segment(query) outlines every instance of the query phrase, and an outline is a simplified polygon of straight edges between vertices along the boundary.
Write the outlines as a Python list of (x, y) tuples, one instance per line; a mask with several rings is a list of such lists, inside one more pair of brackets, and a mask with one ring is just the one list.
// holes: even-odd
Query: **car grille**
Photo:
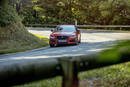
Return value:
[(57, 36), (57, 39), (60, 40), (67, 40), (69, 38), (66, 36)]
[(70, 40), (70, 42), (75, 42), (75, 40)]

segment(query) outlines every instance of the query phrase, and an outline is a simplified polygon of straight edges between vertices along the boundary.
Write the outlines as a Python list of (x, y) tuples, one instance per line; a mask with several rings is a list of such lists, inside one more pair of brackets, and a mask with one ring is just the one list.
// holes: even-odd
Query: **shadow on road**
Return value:
[[(54, 57), (58, 56), (56, 57), (68, 56), (81, 55), (85, 54), (94, 53), (100, 51), (113, 45), (117, 43), (117, 41), (106, 41), (102, 42), (91, 42), (93, 43), (87, 42), (82, 42), (81, 44), (77, 45), (64, 45), (56, 47), (50, 47), (49, 49), (43, 50), (43, 51), (40, 55), (38, 51), (37, 51), (33, 54), (35, 54), (37, 55), (33, 55), (33, 57), (41, 56), (45, 56), (49, 58), (50, 57)], [(38, 54), (36, 54), (37, 52)]]
[(115, 44), (116, 43), (118, 42), (116, 41), (106, 41), (102, 42), (81, 42), (81, 44), (77, 45), (70, 45), (55, 47), (52, 48), (48, 47), (47, 49), (43, 49), (31, 51), (24, 52), (18, 53), (7, 55), (1, 55), (0, 58), (0, 62), (1, 64), (5, 64), (10, 62), (11, 63), (15, 62), (18, 63), (25, 62), (38, 61), (36, 60), (48, 61), (48, 60), (61, 57), (62, 58), (66, 56), (75, 56), (87, 54), (92, 54), (100, 51), (106, 48), (109, 48), (110, 46)]

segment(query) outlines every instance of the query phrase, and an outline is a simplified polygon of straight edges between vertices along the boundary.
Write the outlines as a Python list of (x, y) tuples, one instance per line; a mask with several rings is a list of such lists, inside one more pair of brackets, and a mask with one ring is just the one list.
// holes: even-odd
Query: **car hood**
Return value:
[(59, 35), (64, 36), (69, 36), (76, 35), (76, 32), (53, 32), (52, 34), (56, 36), (61, 36)]

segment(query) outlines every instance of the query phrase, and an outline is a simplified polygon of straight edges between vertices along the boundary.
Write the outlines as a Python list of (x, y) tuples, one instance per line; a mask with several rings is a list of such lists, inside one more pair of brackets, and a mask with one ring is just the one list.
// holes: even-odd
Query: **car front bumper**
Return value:
[(77, 39), (75, 38), (70, 38), (61, 40), (60, 38), (60, 40), (56, 38), (50, 38), (50, 39), (49, 43), (53, 45), (68, 44), (76, 44), (77, 43)]

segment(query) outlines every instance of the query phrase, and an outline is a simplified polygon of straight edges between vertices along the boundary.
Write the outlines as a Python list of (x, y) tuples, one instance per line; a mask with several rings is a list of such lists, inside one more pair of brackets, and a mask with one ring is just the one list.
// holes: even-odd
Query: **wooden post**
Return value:
[(78, 73), (79, 68), (77, 67), (79, 66), (78, 62), (73, 60), (69, 58), (65, 58), (67, 59), (60, 59), (60, 61), (63, 73), (62, 87), (79, 87)]
[(78, 24), (77, 19), (75, 22), (75, 26), (79, 25)]

